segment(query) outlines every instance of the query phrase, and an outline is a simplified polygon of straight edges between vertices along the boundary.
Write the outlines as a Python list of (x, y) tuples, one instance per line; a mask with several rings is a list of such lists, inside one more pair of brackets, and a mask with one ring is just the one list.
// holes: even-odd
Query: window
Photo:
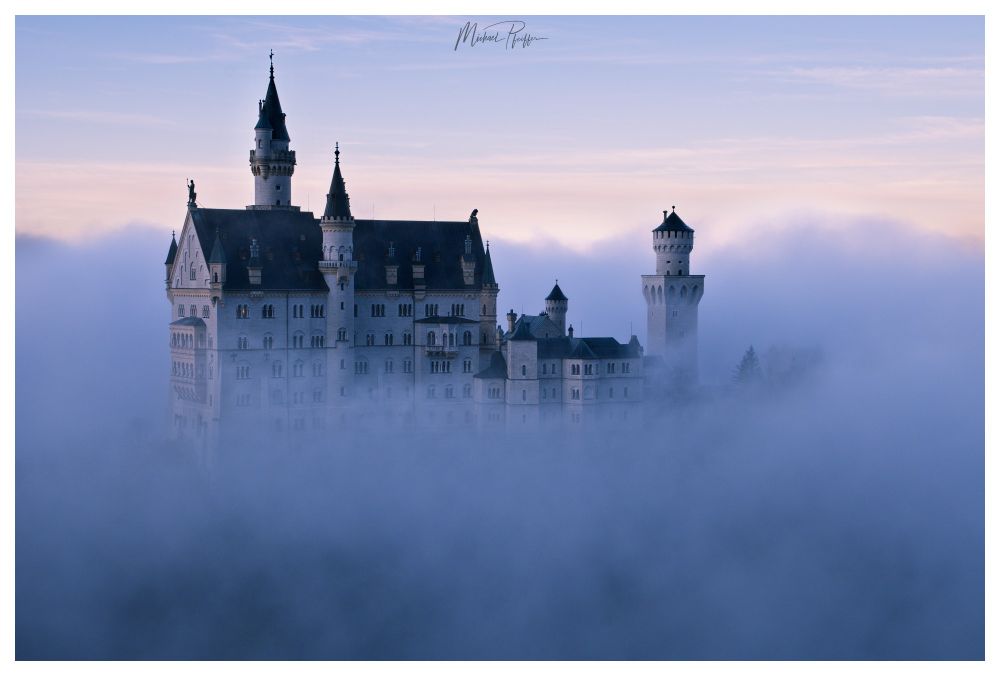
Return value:
[(189, 308), (189, 316), (193, 317), (197, 317), (197, 309), (195, 305), (190, 305)]
[(471, 331), (466, 330), (463, 335), (463, 345), (467, 346), (472, 345), (472, 335)]
[(269, 335), (264, 335), (262, 342), (263, 349), (268, 350), (273, 349), (273, 336)]
[(236, 306), (236, 317), (243, 319), (249, 317), (249, 306), (245, 304), (240, 304)]
[(571, 375), (580, 375), (580, 365), (578, 364), (572, 364), (571, 367)]
[(323, 389), (314, 389), (312, 395), (312, 399), (314, 403), (318, 403), (323, 401)]
[(526, 401), (526, 390), (522, 389), (522, 393), (521, 391), (522, 397), (522, 401)]
[(347, 329), (342, 327), (338, 329), (337, 338), (338, 341), (347, 341)]
[(445, 388), (445, 398), (449, 399), (454, 398), (454, 387), (451, 385), (447, 385)]
[(244, 336), (238, 336), (238, 350), (245, 350), (249, 349), (249, 344), (248, 337)]
[(303, 375), (304, 365), (302, 361), (296, 361), (293, 366), (293, 374), (292, 372), (293, 377), (302, 377)]
[(304, 334), (300, 332), (295, 333), (292, 339), (293, 348), (304, 348)]
[(587, 375), (593, 375), (593, 365), (591, 364), (586, 364), (584, 367), (584, 374)]
[(609, 374), (614, 374), (615, 372), (615, 363), (611, 362), (613, 363), (608, 363), (606, 367), (608, 375)]
[(195, 267), (192, 263), (189, 267), (189, 279), (193, 281), (197, 278), (196, 277)]
[(237, 373), (236, 377), (240, 380), (246, 380), (250, 378), (250, 365), (237, 365)]
[(312, 375), (315, 377), (319, 377), (324, 375), (324, 367), (323, 363), (319, 362), (314, 362), (312, 365)]
[(368, 361), (355, 361), (355, 373), (359, 375), (363, 375), (368, 373)]
[(304, 318), (304, 304), (297, 304), (292, 306), (293, 314), (293, 318)]
[(179, 304), (181, 305), (178, 305), (178, 317), (183, 318), (185, 315), (185, 307), (183, 304)]
[(430, 398), (435, 398), (435, 387), (434, 385), (430, 385), (427, 389), (427, 397)]
[(392, 360), (386, 360), (384, 365), (385, 373), (389, 374), (393, 373), (394, 368), (394, 364)]
[(391, 332), (387, 332), (384, 337), (384, 344), (387, 346), (392, 346), (394, 341), (393, 335)]
[(371, 317), (385, 317), (385, 304), (371, 304)]
[(471, 384), (464, 384), (463, 387), (463, 398), (471, 398), (472, 394), (472, 388)]
[(522, 376), (526, 376), (527, 374), (527, 370), (526, 365), (521, 364), (521, 374)]
[(242, 393), (237, 395), (236, 400), (236, 406), (241, 407), (247, 407), (251, 405), (251, 394)]
[(438, 316), (438, 304), (425, 304), (425, 317)]
[(209, 318), (210, 314), (209, 306), (207, 305), (203, 305), (202, 308), (202, 317), (205, 318)]
[(631, 372), (631, 362), (622, 362), (622, 372), (627, 374)]
[(321, 304), (315, 304), (310, 306), (310, 318), (321, 318), (325, 317), (325, 305)]
[(311, 348), (320, 348), (325, 347), (325, 336), (321, 334), (316, 334), (311, 337)]
[(436, 346), (436, 337), (435, 332), (429, 331), (427, 335), (427, 346)]
[(463, 362), (463, 373), (472, 373), (472, 359), (465, 359)]
[(375, 338), (374, 333), (369, 332), (366, 336), (366, 345), (369, 346), (373, 346), (375, 343)]
[(408, 331), (403, 332), (403, 345), (407, 346), (412, 345), (412, 334)]
[(282, 377), (283, 373), (283, 366), (281, 361), (274, 361), (272, 364), (272, 377), (277, 378)]
[(572, 388), (571, 393), (571, 398), (574, 400), (579, 400), (580, 398), (580, 392), (579, 388)]
[(403, 373), (413, 373), (412, 361), (408, 359), (403, 361)]
[(398, 316), (403, 317), (412, 317), (412, 304), (403, 303), (405, 304), (399, 304), (398, 309)]
[(547, 375), (547, 364), (543, 363), (542, 368), (542, 373), (543, 375)]

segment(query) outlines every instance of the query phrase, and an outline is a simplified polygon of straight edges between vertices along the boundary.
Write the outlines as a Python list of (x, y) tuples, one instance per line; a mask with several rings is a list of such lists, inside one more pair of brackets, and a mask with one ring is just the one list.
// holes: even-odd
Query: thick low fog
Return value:
[[(542, 429), (479, 436), (468, 428), (393, 429), (363, 424), (304, 444), (269, 438), (227, 447), (208, 471), (189, 450), (165, 442), (170, 308), (161, 281), (168, 237), (138, 228), (79, 247), (18, 237), (16, 259), (16, 653), (18, 658), (255, 658), (982, 659), (984, 652), (984, 389), (983, 254), (942, 237), (920, 236), (888, 223), (827, 224), (805, 220), (792, 229), (747, 223), (758, 230), (751, 246), (695, 250), (693, 271), (708, 274), (700, 324), (702, 386), (689, 397), (651, 405), (641, 428), (589, 429), (586, 434)], [(569, 319), (589, 335), (646, 336), (639, 277), (653, 266), (649, 243), (617, 243), (583, 256), (555, 248), (494, 247), (502, 308), (538, 312), (555, 270), (570, 299)], [(737, 385), (730, 378), (751, 344), (761, 360), (761, 380)]]

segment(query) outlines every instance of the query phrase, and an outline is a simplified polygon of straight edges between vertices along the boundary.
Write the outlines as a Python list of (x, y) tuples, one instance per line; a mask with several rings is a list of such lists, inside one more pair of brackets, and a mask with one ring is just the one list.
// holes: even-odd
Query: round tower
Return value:
[(545, 311), (549, 318), (557, 327), (561, 335), (565, 335), (566, 331), (566, 317), (568, 309), (568, 299), (558, 285), (558, 279), (556, 283), (549, 295), (545, 299)]
[(692, 275), (690, 268), (690, 254), (693, 247), (694, 231), (672, 210), (663, 212), (663, 221), (652, 231), (654, 251), (656, 255), (656, 274), (642, 276), (643, 294), (647, 307), (647, 334), (646, 355), (657, 358), (663, 370), (662, 377), (656, 376), (660, 385), (692, 383), (697, 381), (697, 346), (698, 306), (704, 292), (704, 275)]
[(673, 206), (670, 212), (663, 210), (663, 222), (653, 232), (653, 248), (656, 254), (656, 274), (677, 276), (690, 273), (689, 259), (693, 244), (694, 230), (685, 224), (675, 212)]
[(327, 322), (327, 347), (333, 350), (328, 369), (328, 385), (329, 401), (336, 405), (348, 403), (352, 395), (353, 373), (355, 278), (357, 263), (353, 258), (353, 234), (355, 223), (349, 207), (349, 200), (339, 164), (339, 143), (335, 150), (335, 168), (321, 222), (323, 257), (319, 263), (319, 268), (329, 288)]
[(285, 122), (285, 115), (282, 111), (275, 84), (272, 51), (269, 83), (265, 98), (258, 103), (258, 120), (254, 130), (254, 146), (251, 150), (249, 159), (251, 171), (254, 177), (255, 196), (254, 208), (291, 207), (291, 180), (296, 163), (295, 152), (288, 149), (290, 141)]

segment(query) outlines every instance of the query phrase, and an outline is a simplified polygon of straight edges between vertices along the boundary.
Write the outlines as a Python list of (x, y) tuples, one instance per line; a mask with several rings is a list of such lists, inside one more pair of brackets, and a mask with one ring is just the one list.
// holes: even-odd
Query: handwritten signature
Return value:
[(480, 29), (477, 22), (468, 22), (460, 29), (453, 49), (457, 51), (460, 45), (464, 43), (471, 47), (489, 43), (496, 45), (503, 44), (505, 50), (513, 49), (518, 47), (526, 48), (536, 41), (550, 39), (525, 32), (526, 22), (518, 20), (509, 20), (493, 23)]

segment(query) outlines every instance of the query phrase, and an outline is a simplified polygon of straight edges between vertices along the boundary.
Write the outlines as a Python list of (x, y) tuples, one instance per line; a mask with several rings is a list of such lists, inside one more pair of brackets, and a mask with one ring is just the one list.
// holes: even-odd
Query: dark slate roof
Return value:
[(394, 264), (398, 264), (397, 285), (393, 288), (408, 289), (413, 288), (412, 262), (417, 249), (421, 248), (421, 262), (424, 266), (424, 281), (427, 289), (466, 289), (461, 264), (467, 235), (472, 239), (472, 256), (477, 260), (472, 287), (478, 289), (483, 285), (486, 253), (478, 226), (468, 221), (414, 221), (356, 220), (353, 237), (355, 258), (358, 262), (356, 289), (387, 289), (385, 269), (390, 242), (395, 248)]
[[(193, 208), (191, 217), (203, 251), (210, 251), (212, 260), (217, 230), (226, 268), (225, 290), (245, 290), (251, 288), (246, 268), (249, 261), (251, 239), (257, 238), (261, 251), (262, 283), (259, 289), (328, 291), (327, 285), (317, 266), (322, 257), (322, 235), (318, 219), (311, 213), (288, 209), (261, 210), (251, 209), (215, 209)], [(353, 234), (354, 258), (359, 262), (355, 280), (357, 290), (387, 289), (385, 269), (389, 244), (393, 243), (396, 254), (394, 262), (398, 267), (396, 289), (413, 289), (412, 260), (418, 247), (422, 250), (421, 262), (424, 266), (425, 286), (428, 290), (465, 290), (461, 261), (467, 235), (472, 241), (472, 256), (477, 261), (472, 288), (482, 288), (486, 254), (478, 227), (469, 222), (356, 220)]]
[(171, 322), (171, 326), (184, 326), (205, 327), (205, 322), (201, 318), (190, 316), (181, 318)]
[(172, 240), (169, 248), (167, 257), (165, 261), (165, 265), (172, 265), (175, 259), (178, 247), (177, 244), (176, 239), (172, 234)]
[[(560, 335), (558, 328), (552, 321), (547, 314), (543, 313), (539, 315), (532, 315), (522, 314), (518, 319), (514, 330), (517, 331), (517, 326), (521, 323), (527, 324), (530, 331), (537, 338), (555, 337)], [(513, 335), (508, 332), (504, 337), (508, 339)]]
[(328, 218), (348, 219), (352, 218), (349, 203), (349, 197), (346, 191), (346, 186), (340, 169), (339, 160), (339, 143), (335, 152), (335, 166), (331, 183), (330, 189), (327, 195), (326, 205), (323, 217)]
[(415, 320), (414, 323), (427, 324), (472, 324), (479, 323), (474, 320), (463, 317), (453, 316), (432, 316)]
[(272, 130), (272, 139), (290, 141), (285, 122), (285, 115), (282, 111), (275, 84), (272, 65), (272, 68), (267, 91), (256, 128), (269, 128), (260, 126), (262, 121), (266, 118), (266, 122)]
[(286, 209), (264, 210), (208, 209), (197, 208), (191, 210), (191, 217), (203, 251), (213, 250), (211, 244), (218, 233), (220, 245), (225, 248), (226, 276), (224, 290), (251, 290), (247, 269), (251, 239), (257, 238), (261, 252), (262, 284), (251, 288), (266, 290), (304, 290), (329, 291), (317, 264), (322, 255), (322, 233), (312, 213)]
[(664, 210), (664, 221), (652, 232), (669, 231), (694, 232), (694, 230), (684, 223), (674, 210), (669, 213)]
[(475, 374), (474, 378), (492, 379), (505, 379), (507, 376), (507, 369), (506, 362), (501, 352), (497, 351), (492, 354), (490, 364), (487, 368), (480, 372)]
[(544, 299), (547, 301), (568, 301), (568, 298), (564, 294), (557, 283), (556, 283), (549, 295)]
[(523, 315), (517, 322), (513, 331), (509, 336), (507, 340), (537, 340), (530, 328), (530, 323), (524, 320)]
[(561, 359), (565, 358), (580, 359), (599, 359), (636, 358), (641, 356), (641, 349), (637, 340), (634, 336), (628, 344), (621, 344), (616, 339), (608, 337), (586, 338), (570, 338), (566, 337), (543, 339), (538, 339), (538, 359)]
[(488, 242), (485, 252), (485, 259), (483, 277), (483, 285), (496, 285), (496, 281), (493, 268)]

